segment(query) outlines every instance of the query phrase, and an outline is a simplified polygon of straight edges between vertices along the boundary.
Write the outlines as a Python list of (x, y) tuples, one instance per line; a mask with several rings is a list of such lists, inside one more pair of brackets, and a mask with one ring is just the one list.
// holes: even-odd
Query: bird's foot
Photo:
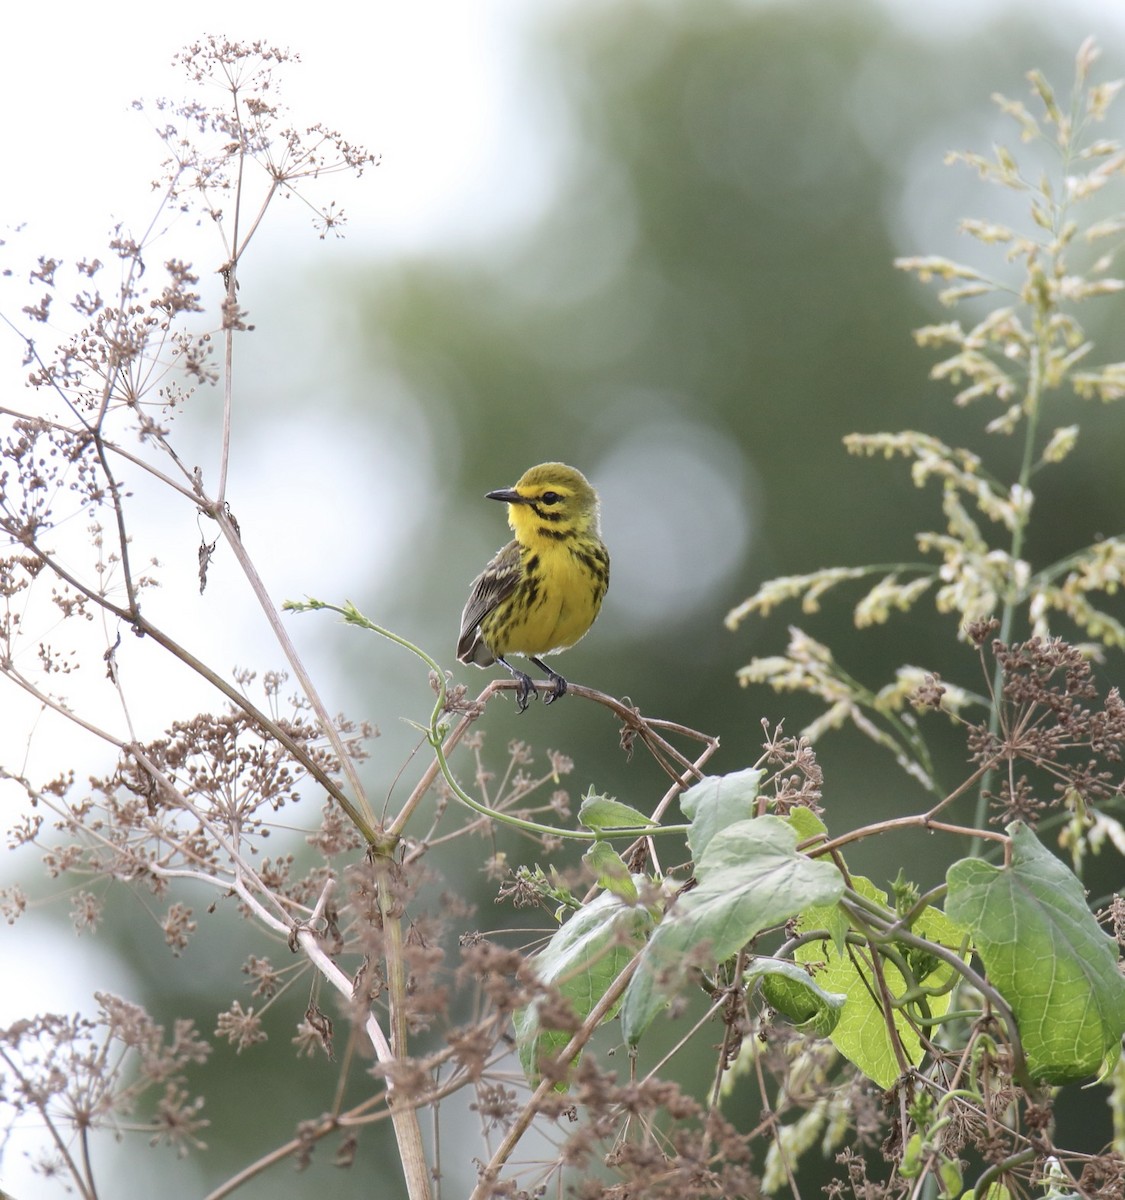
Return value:
[[(538, 691), (530, 677), (525, 673), (513, 670), (513, 674), (517, 682), (516, 695), (517, 712), (521, 713), (527, 710), (530, 698), (538, 698)], [(547, 698), (548, 703), (554, 698), (553, 695)]]
[(545, 704), (550, 704), (566, 694), (568, 686), (567, 681), (539, 658), (531, 657), (530, 661), (546, 673), (552, 685), (544, 700)]

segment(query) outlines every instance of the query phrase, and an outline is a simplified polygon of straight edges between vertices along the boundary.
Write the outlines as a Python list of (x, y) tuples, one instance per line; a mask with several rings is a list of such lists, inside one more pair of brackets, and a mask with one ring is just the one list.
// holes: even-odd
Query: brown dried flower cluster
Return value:
[[(1065, 808), (1077, 813), (1125, 795), (1125, 771), (1121, 768), (1125, 739), (1125, 704), (1115, 686), (1101, 700), (1089, 657), (1059, 638), (1035, 639), (1009, 646), (995, 639), (990, 648), (1002, 684), (994, 708), (997, 715), (996, 730), (982, 723), (968, 725), (969, 748), (974, 761), (998, 768), (1004, 776), (989, 797), (994, 810), (993, 823), (1005, 824), (1020, 818), (1034, 827), (1043, 812)], [(1036, 785), (1034, 777), (1050, 782), (1049, 792)]]

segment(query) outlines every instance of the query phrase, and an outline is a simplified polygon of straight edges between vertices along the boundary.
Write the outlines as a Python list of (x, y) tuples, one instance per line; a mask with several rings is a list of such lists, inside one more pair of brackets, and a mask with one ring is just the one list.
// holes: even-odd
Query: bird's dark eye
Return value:
[(553, 505), (561, 501), (562, 497), (557, 493), (553, 491), (548, 491), (543, 493), (540, 499), (542, 504), (549, 505)]

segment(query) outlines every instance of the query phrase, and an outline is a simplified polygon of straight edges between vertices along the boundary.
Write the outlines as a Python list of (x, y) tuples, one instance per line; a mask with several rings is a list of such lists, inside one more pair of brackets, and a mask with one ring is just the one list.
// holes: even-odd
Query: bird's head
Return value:
[(545, 463), (528, 469), (513, 487), (486, 493), (488, 498), (507, 502), (509, 525), (521, 543), (537, 537), (558, 540), (576, 535), (599, 535), (598, 497), (586, 478), (576, 469), (560, 463)]

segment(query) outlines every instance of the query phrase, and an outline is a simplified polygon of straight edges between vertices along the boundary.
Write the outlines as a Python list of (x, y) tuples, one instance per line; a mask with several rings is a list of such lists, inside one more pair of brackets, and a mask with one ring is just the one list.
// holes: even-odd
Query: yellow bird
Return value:
[(505, 656), (521, 653), (547, 674), (553, 684), (545, 702), (549, 704), (566, 693), (567, 681), (541, 661), (541, 657), (575, 645), (587, 632), (597, 616), (609, 584), (609, 555), (600, 538), (598, 495), (578, 470), (560, 463), (546, 463), (528, 469), (513, 487), (489, 492), (485, 497), (506, 502), (514, 539), (501, 549), (473, 582), (462, 616), (457, 651), (458, 660), (484, 667), (499, 661), (517, 681), (516, 702), (521, 713), (538, 691), (529, 676), (513, 667)]

